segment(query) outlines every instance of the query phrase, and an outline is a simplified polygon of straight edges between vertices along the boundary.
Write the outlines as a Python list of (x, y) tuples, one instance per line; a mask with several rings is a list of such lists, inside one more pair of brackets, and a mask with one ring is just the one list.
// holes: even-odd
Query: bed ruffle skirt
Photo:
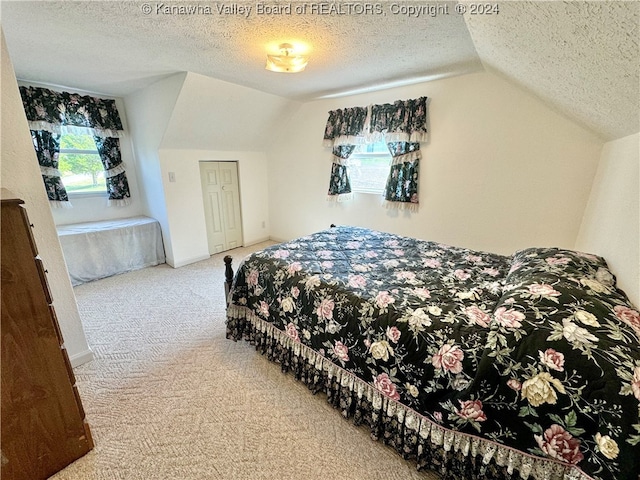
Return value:
[(489, 440), (444, 428), (417, 412), (384, 395), (375, 388), (308, 347), (293, 339), (269, 322), (263, 320), (245, 307), (233, 304), (228, 307), (226, 336), (235, 341), (245, 339), (270, 360), (280, 364), (283, 372), (292, 372), (296, 379), (305, 383), (313, 393), (324, 392), (329, 403), (339, 410), (345, 418), (351, 418), (355, 425), (365, 425), (370, 429), (371, 437), (395, 448), (402, 457), (416, 462), (418, 470), (426, 469), (436, 472), (445, 480), (483, 480), (487, 479), (498, 480), (532, 479), (541, 480), (591, 480), (589, 476), (569, 465), (528, 455)]

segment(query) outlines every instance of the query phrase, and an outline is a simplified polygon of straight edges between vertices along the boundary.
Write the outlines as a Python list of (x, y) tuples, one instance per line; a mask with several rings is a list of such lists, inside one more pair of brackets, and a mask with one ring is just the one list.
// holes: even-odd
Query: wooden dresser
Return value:
[(59, 328), (43, 264), (38, 254), (23, 201), (11, 197), (10, 193), (3, 189), (1, 201), (1, 327), (1, 471), (2, 480), (32, 480), (45, 479), (93, 449), (93, 442), (78, 392), (75, 385), (75, 380)]

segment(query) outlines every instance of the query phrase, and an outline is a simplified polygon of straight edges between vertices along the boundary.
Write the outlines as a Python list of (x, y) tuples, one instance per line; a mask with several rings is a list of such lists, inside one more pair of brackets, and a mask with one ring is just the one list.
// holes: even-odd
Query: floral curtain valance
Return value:
[(349, 145), (355, 145), (363, 143), (362, 139), (368, 119), (368, 109), (363, 107), (356, 107), (352, 108), (340, 109), (329, 112), (329, 118), (326, 125), (324, 137), (326, 146)]
[(363, 144), (374, 143), (381, 140), (388, 142), (418, 142), (427, 140), (428, 96), (415, 99), (397, 101), (392, 104), (371, 105), (367, 107), (356, 107), (331, 111), (326, 125), (323, 145), (331, 147), (347, 144)]
[(43, 88), (21, 86), (20, 91), (26, 116), (31, 130), (42, 130), (57, 134), (73, 132), (74, 128), (90, 129), (94, 135), (102, 137), (120, 137), (123, 133), (123, 126), (114, 100), (81, 95), (67, 92), (59, 92)]
[(427, 140), (427, 97), (422, 97), (418, 99), (401, 101), (397, 101), (392, 104), (371, 105), (371, 114), (368, 134), (373, 137), (374, 141), (383, 140), (388, 143), (393, 142), (418, 142)]

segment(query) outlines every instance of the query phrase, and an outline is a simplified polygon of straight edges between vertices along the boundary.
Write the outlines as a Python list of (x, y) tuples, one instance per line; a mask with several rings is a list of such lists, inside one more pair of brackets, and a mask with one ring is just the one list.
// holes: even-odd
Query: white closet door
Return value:
[(232, 249), (242, 246), (242, 232), (240, 204), (238, 174), (236, 162), (220, 162), (220, 179), (222, 191), (222, 197), (223, 219), (226, 242), (226, 249)]
[(242, 246), (242, 230), (239, 193), (239, 186), (237, 168), (237, 162), (218, 162), (200, 161), (200, 167), (203, 197), (207, 230), (209, 253), (213, 254)]

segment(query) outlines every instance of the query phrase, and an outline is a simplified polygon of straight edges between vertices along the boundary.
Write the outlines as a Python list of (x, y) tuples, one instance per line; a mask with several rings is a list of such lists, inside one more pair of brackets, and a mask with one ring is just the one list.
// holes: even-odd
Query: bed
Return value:
[(638, 480), (640, 472), (640, 315), (620, 289), (602, 257), (558, 248), (529, 248), (507, 256), (481, 252), (354, 227), (336, 227), (271, 247), (246, 257), (237, 269), (228, 295), (227, 338), (250, 341), (261, 352), (308, 385), (313, 392), (323, 392), (342, 415), (370, 428), (372, 437), (393, 446), (402, 456), (416, 462), (418, 468), (433, 470), (444, 479)]

